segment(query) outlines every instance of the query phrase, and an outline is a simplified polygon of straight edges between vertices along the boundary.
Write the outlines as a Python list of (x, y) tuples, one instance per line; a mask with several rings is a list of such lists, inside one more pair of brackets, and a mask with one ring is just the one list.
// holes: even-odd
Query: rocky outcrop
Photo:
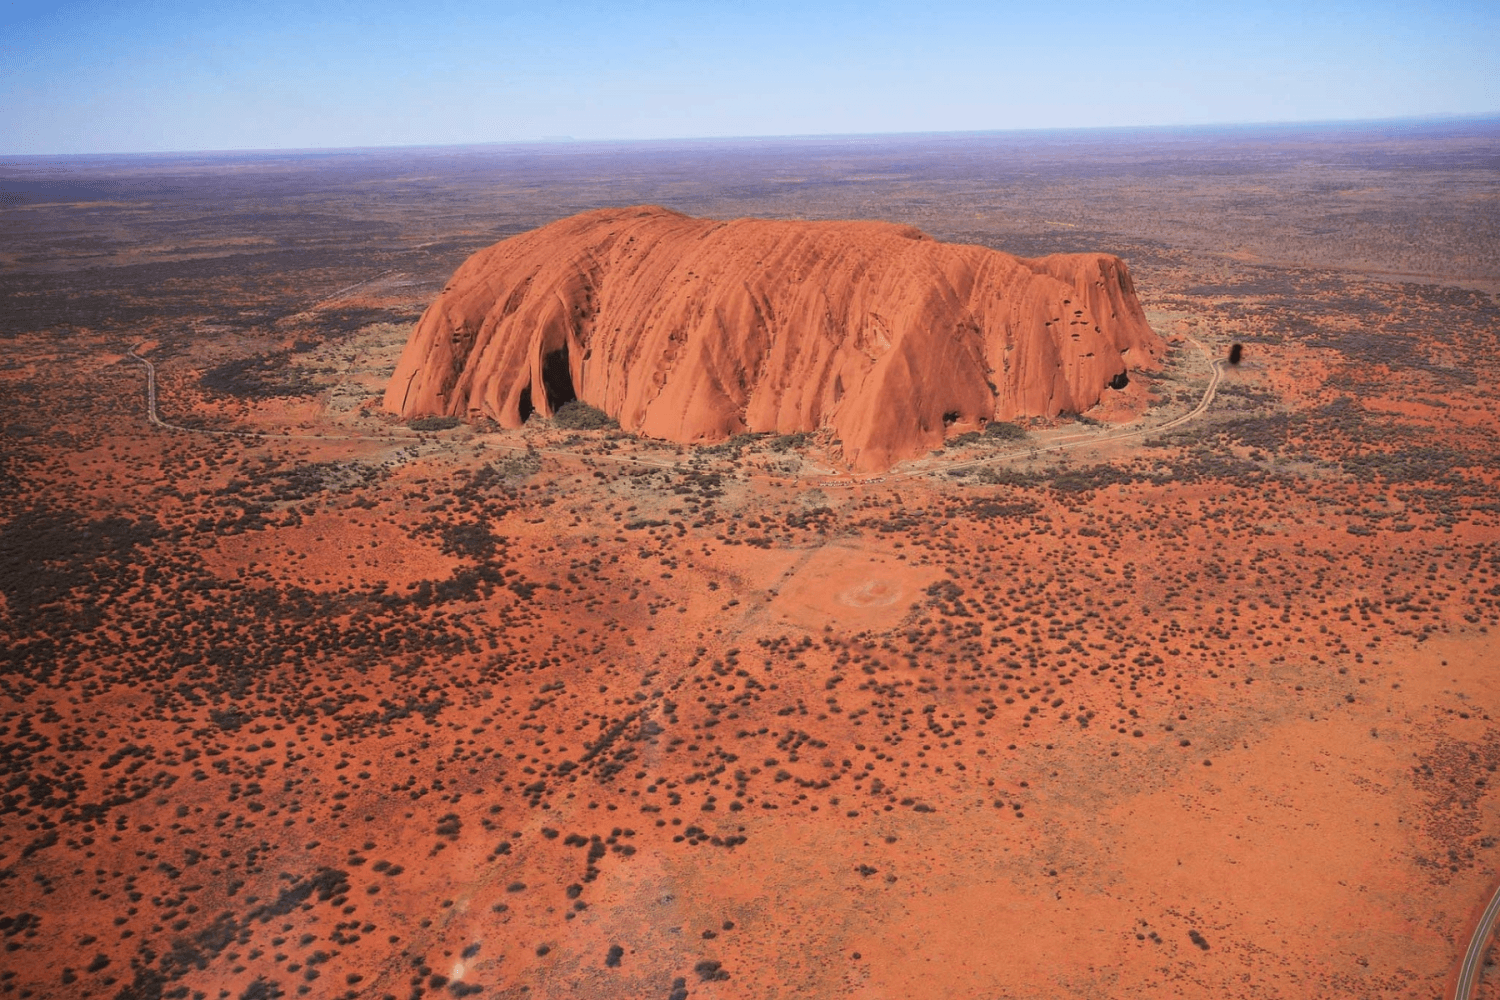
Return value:
[(468, 259), (419, 320), (385, 395), (385, 408), (406, 417), (437, 415), (492, 419), (511, 429), (576, 397), (617, 418), (626, 430), (679, 442), (713, 442), (744, 431), (783, 433), (831, 428), (852, 468), (876, 471), (939, 446), (946, 435), (995, 420), (1087, 410), (1126, 368), (1152, 365), (1164, 348), (1145, 320), (1124, 262), (1107, 254), (1073, 254), (1023, 260), (985, 247), (939, 243), (914, 228), (886, 223), (699, 219), (652, 206), (583, 213), (495, 244)]

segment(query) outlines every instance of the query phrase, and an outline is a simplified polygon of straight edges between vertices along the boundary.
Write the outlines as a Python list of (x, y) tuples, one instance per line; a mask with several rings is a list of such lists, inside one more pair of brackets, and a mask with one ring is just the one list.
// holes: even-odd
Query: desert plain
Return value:
[[(0, 995), (37, 998), (518, 997), (1441, 997), (1497, 878), (1500, 620), (1500, 256), (1500, 123), (1481, 120), (1313, 126), (9, 160), (0, 164), (0, 637)], [(700, 446), (641, 438), (580, 407), (509, 428), (385, 413), (383, 393), (416, 319), (471, 252), (578, 211), (643, 203), (712, 218), (877, 219), (1026, 256), (1097, 250), (1124, 258), (1166, 356), (1084, 413), (953, 430), (941, 448), (880, 473), (851, 472), (830, 434), (742, 435)], [(1492, 968), (1478, 995), (1500, 996)]]

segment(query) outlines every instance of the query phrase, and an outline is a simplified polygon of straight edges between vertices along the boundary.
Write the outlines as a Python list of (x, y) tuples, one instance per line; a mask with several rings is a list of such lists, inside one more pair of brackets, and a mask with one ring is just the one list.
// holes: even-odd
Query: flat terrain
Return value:
[[(0, 630), (0, 995), (56, 998), (271, 997), (1435, 997), (1443, 992), (1499, 874), (1500, 394), (1500, 125), (1467, 122), (1366, 126), (8, 161), (0, 165)], [(580, 418), (500, 429), (397, 424), (377, 409), (411, 323), (470, 251), (590, 206), (650, 202), (696, 214), (885, 219), (1022, 254), (1098, 249), (1125, 256), (1169, 359), (1088, 414), (947, 441), (943, 450), (875, 477), (851, 476), (820, 437), (742, 437), (709, 449), (664, 445)], [(147, 421), (146, 364), (157, 374), (161, 428)], [(1493, 968), (1478, 995), (1500, 996)]]

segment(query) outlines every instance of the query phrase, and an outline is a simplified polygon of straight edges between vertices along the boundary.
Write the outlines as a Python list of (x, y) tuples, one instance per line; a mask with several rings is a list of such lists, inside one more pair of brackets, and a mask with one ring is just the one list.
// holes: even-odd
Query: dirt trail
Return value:
[[(1210, 380), (1200, 400), (1193, 409), (1162, 424), (1099, 434), (1083, 434), (1066, 437), (1047, 445), (964, 462), (945, 465), (940, 469), (915, 469), (863, 477), (846, 477), (835, 474), (822, 477), (797, 477), (801, 487), (845, 489), (897, 480), (912, 480), (970, 469), (1088, 446), (1097, 446), (1175, 429), (1201, 416), (1211, 405), (1222, 376), (1222, 360), (1212, 358), (1208, 347), (1190, 336), (1189, 341), (1200, 351), (1210, 370)], [(147, 419), (157, 428), (214, 436), (245, 438), (273, 438), (283, 440), (417, 442), (422, 439), (415, 431), (402, 434), (298, 434), (287, 432), (224, 430), (186, 427), (163, 420), (159, 415), (157, 379), (154, 364), (138, 353), (138, 344), (127, 350), (127, 356), (143, 365), (147, 372)], [(636, 456), (586, 454), (557, 448), (502, 444), (485, 440), (483, 447), (515, 454), (531, 452), (550, 457), (609, 462), (666, 469), (674, 468), (679, 463)], [(780, 481), (784, 478), (751, 473), (744, 476), (746, 480)]]

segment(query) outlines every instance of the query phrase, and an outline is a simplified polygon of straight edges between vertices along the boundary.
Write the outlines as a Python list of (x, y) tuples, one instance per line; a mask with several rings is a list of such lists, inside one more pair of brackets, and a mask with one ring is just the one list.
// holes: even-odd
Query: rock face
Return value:
[(1108, 254), (1073, 254), (1023, 260), (985, 247), (939, 243), (912, 227), (884, 223), (698, 219), (653, 206), (591, 211), (500, 242), (468, 259), (419, 320), (385, 394), (385, 409), (406, 417), (437, 415), (492, 419), (510, 429), (577, 398), (615, 417), (626, 430), (679, 442), (715, 442), (742, 431), (785, 433), (831, 428), (852, 468), (872, 472), (940, 446), (946, 435), (996, 420), (1088, 410), (1131, 367), (1152, 366), (1165, 348), (1146, 322), (1124, 262)]

